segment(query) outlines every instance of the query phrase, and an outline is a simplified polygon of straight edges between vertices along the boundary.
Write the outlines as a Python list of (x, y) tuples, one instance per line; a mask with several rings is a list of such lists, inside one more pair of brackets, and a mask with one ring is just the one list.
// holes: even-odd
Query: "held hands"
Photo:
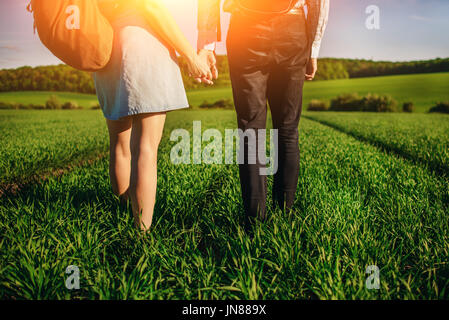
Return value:
[(212, 78), (215, 79), (219, 78), (218, 77), (218, 70), (216, 65), (217, 63), (216, 59), (215, 54), (213, 51), (205, 50), (200, 50), (199, 53), (200, 58), (205, 59), (207, 62), (210, 68), (212, 74)]
[(197, 68), (203, 72), (191, 72), (190, 68), (189, 66), (189, 71), (190, 75), (194, 78), (196, 82), (200, 83), (204, 83), (212, 86), (214, 80), (218, 78), (218, 70), (216, 66), (216, 60), (215, 55), (213, 51), (205, 50), (200, 50), (197, 56)]
[(210, 67), (208, 63), (205, 59), (195, 53), (191, 55), (193, 56), (187, 58), (187, 66), (189, 75), (197, 80), (197, 82), (199, 78), (199, 83), (204, 82), (210, 84), (212, 84), (212, 72)]

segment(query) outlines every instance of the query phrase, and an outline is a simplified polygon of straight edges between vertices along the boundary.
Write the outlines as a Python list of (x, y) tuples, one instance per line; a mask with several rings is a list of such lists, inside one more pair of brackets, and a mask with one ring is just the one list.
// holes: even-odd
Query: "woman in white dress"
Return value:
[(131, 200), (134, 218), (138, 227), (146, 231), (151, 227), (156, 198), (157, 178), (157, 155), (167, 111), (189, 107), (175, 51), (187, 60), (188, 71), (192, 76), (206, 83), (211, 83), (213, 76), (206, 58), (202, 59), (189, 43), (164, 5), (157, 0), (98, 0), (101, 8), (113, 25), (115, 34), (114, 47), (111, 59), (106, 68), (94, 74), (96, 90), (108, 126), (110, 139), (110, 178), (114, 193), (124, 201)]

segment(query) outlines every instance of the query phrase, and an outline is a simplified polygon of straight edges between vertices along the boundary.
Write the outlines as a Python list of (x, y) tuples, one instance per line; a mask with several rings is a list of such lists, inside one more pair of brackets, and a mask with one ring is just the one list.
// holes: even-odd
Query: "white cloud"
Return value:
[(15, 52), (21, 51), (19, 47), (12, 45), (0, 45), (0, 51), (1, 49), (11, 51), (17, 51)]

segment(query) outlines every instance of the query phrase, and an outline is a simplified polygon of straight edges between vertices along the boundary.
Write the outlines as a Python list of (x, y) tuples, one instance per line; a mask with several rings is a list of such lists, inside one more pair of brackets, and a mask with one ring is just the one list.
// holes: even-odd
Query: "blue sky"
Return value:
[[(331, 0), (331, 10), (328, 28), (322, 46), (321, 57), (359, 58), (396, 61), (430, 59), (437, 57), (449, 57), (449, 0)], [(25, 65), (33, 66), (55, 64), (60, 62), (45, 48), (40, 44), (37, 34), (33, 34), (33, 18), (25, 9), (28, 0), (0, 0), (0, 68), (13, 68)], [(192, 44), (196, 43), (196, 10), (197, 0), (163, 0), (167, 5)], [(365, 26), (366, 15), (365, 10), (368, 5), (377, 5), (380, 9), (380, 30), (368, 30)], [(223, 20), (224, 32), (230, 18), (226, 13)], [(225, 47), (223, 43), (218, 46), (218, 53), (225, 53)]]

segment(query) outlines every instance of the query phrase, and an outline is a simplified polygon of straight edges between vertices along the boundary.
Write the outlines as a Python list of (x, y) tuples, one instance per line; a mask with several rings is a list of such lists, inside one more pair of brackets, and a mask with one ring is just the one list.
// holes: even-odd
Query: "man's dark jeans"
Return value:
[[(299, 151), (298, 127), (302, 108), (302, 96), (306, 67), (310, 54), (310, 47), (307, 35), (305, 14), (285, 15), (268, 18), (253, 17), (237, 13), (232, 16), (227, 42), (227, 47), (234, 100), (239, 128), (244, 131), (250, 129), (266, 129), (268, 101), (272, 115), (273, 129), (278, 129), (278, 172), (274, 175), (273, 200), (282, 208), (290, 209), (294, 202), (298, 181), (300, 156)], [(260, 163), (252, 164), (244, 163), (239, 166), (242, 194), (247, 222), (253, 218), (266, 219), (267, 178), (259, 174)], [(248, 140), (245, 140), (244, 149), (246, 161), (248, 156)]]

